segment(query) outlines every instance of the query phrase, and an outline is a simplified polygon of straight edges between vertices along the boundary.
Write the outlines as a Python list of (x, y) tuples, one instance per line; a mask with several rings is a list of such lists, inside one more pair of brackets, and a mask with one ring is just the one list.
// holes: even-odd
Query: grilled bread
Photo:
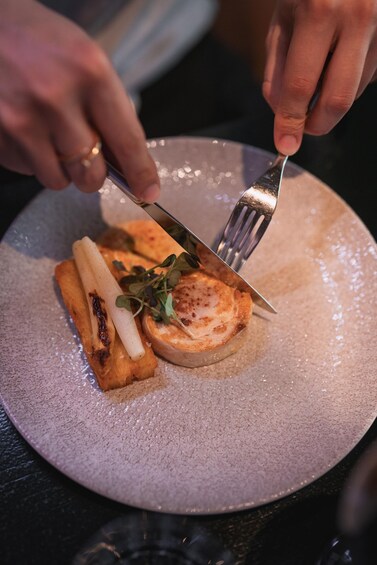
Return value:
[(168, 256), (172, 254), (178, 255), (185, 250), (161, 228), (156, 222), (149, 220), (133, 220), (110, 228), (100, 236), (97, 242), (102, 246), (121, 250), (126, 248), (131, 249), (135, 253), (158, 263), (162, 262)]
[[(145, 351), (144, 357), (137, 361), (131, 360), (116, 332), (111, 330), (112, 325), (109, 321), (106, 310), (100, 296), (93, 290), (93, 307), (97, 308), (98, 324), (98, 331), (102, 332), (104, 347), (100, 348), (93, 348), (92, 331), (89, 316), (88, 304), (74, 260), (67, 260), (56, 266), (55, 275), (66, 307), (74, 322), (78, 332), (88, 361), (97, 379), (99, 386), (105, 391), (125, 386), (136, 380), (142, 380), (153, 376), (157, 364), (157, 360), (151, 347), (142, 333), (139, 320), (137, 322), (141, 335)], [(103, 253), (107, 264), (113, 268), (112, 260), (122, 261), (124, 265), (129, 267), (137, 262), (140, 266), (142, 258), (118, 251), (113, 252), (107, 248)]]

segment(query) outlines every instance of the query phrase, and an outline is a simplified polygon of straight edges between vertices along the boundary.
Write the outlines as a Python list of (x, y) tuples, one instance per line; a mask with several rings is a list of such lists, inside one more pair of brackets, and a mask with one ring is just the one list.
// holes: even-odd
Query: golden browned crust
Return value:
[[(105, 348), (102, 353), (94, 351), (92, 344), (92, 335), (87, 302), (81, 282), (74, 260), (67, 260), (56, 266), (55, 276), (61, 291), (64, 302), (74, 322), (82, 342), (85, 354), (101, 388), (105, 391), (125, 386), (136, 380), (142, 380), (153, 376), (157, 364), (157, 360), (150, 346), (141, 331), (139, 320), (137, 322), (145, 349), (145, 354), (143, 358), (137, 361), (131, 360), (126, 351), (116, 332), (113, 341), (109, 346), (108, 355)], [(111, 262), (109, 251), (106, 259)], [(118, 252), (117, 257), (122, 260)]]
[(157, 263), (164, 261), (166, 257), (172, 254), (178, 255), (185, 250), (161, 228), (156, 222), (148, 220), (133, 220), (108, 229), (96, 242), (104, 246), (122, 250), (122, 247), (127, 237), (132, 237), (134, 244), (134, 253), (141, 255)]
[(161, 322), (156, 322), (147, 311), (143, 316), (143, 328), (156, 353), (175, 364), (194, 367), (206, 365), (216, 362), (237, 351), (243, 343), (246, 336), (245, 329), (248, 325), (252, 310), (252, 301), (250, 295), (228, 286), (220, 280), (203, 271), (198, 270), (182, 276), (181, 280), (173, 292), (176, 313), (185, 328), (172, 324), (166, 325)]
[(119, 281), (122, 277), (126, 275), (126, 272), (118, 269), (114, 266), (113, 261), (117, 261), (122, 263), (127, 271), (131, 271), (132, 268), (136, 266), (141, 266), (147, 269), (153, 268), (156, 263), (146, 258), (129, 251), (124, 252), (114, 248), (114, 249), (99, 246), (102, 255), (105, 260), (108, 267), (115, 278)]

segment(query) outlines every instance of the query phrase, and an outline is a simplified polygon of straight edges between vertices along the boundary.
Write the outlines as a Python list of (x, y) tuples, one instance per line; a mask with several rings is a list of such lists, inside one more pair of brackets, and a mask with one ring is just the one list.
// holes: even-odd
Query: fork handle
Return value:
[[(278, 153), (270, 168), (260, 177), (255, 181), (255, 185), (260, 185), (264, 191), (269, 190), (274, 194), (279, 191), (282, 179), (284, 168), (288, 158), (289, 157)], [(271, 215), (272, 214), (275, 208), (271, 211)], [(246, 193), (249, 188), (244, 192)]]
[(282, 170), (288, 158), (288, 156), (286, 156), (280, 153), (278, 153), (272, 165), (272, 167), (276, 167), (280, 169), (278, 170)]

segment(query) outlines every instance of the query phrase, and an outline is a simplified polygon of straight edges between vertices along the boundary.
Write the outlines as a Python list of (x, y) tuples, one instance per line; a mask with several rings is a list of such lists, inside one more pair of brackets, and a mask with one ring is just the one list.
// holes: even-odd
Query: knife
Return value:
[(229, 266), (209, 247), (192, 232), (160, 205), (156, 203), (148, 203), (139, 199), (132, 193), (124, 176), (120, 171), (106, 160), (107, 170), (107, 178), (114, 184), (135, 204), (145, 210), (153, 220), (157, 222), (174, 240), (190, 254), (195, 256), (206, 270), (222, 280), (228, 284), (244, 292), (248, 292), (251, 296), (255, 304), (272, 313), (276, 313), (275, 308), (253, 287), (240, 275)]

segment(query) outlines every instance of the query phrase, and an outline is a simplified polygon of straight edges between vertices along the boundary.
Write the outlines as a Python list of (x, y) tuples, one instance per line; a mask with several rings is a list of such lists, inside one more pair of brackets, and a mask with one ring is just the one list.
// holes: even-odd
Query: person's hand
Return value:
[[(277, 0), (277, 5), (271, 23), (267, 39), (267, 58), (263, 88), (264, 95), (275, 114), (274, 140), (277, 150), (284, 154), (292, 155), (299, 149), (304, 132), (314, 135), (321, 135), (329, 132), (347, 112), (369, 83), (377, 78), (377, 0)], [(321, 76), (321, 85), (318, 98), (312, 110), (308, 110)]]
[(0, 0), (0, 165), (23, 174), (34, 174), (44, 186), (54, 189), (62, 189), (72, 181), (83, 191), (94, 191), (101, 187), (107, 171), (101, 151), (96, 155), (96, 142), (99, 138), (113, 156), (125, 175), (134, 193), (142, 199), (154, 201), (159, 193), (159, 180), (155, 165), (146, 148), (145, 135), (123, 86), (102, 50), (76, 25), (33, 0)]

